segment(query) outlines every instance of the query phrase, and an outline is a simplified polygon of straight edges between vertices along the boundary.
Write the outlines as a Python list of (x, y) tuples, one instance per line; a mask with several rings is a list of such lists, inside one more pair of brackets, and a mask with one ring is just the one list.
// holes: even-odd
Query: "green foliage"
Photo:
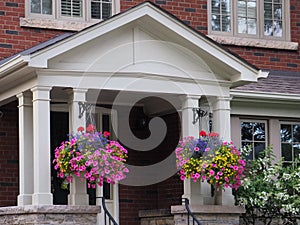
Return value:
[(247, 225), (252, 224), (257, 224), (258, 220), (265, 224), (270, 224), (276, 220), (281, 219), (283, 224), (291, 224), (292, 225), (297, 224), (296, 218), (300, 213), (300, 167), (296, 165), (299, 163), (296, 162), (290, 166), (284, 167), (281, 161), (274, 163), (275, 157), (272, 148), (270, 147), (263, 152), (258, 159), (247, 162), (247, 171), (245, 174), (245, 178), (243, 183), (237, 191), (236, 196), (237, 203), (244, 206), (246, 210), (246, 214), (242, 218)]

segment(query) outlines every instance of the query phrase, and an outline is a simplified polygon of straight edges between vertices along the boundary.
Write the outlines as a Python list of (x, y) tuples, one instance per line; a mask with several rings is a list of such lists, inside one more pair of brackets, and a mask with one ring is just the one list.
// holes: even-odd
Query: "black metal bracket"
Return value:
[(0, 117), (1, 119), (4, 114), (1, 110), (0, 112)]
[(195, 124), (199, 121), (199, 119), (207, 115), (208, 113), (208, 111), (205, 111), (199, 108), (192, 108), (193, 112), (193, 119), (192, 123)]
[(89, 111), (93, 105), (94, 104), (90, 104), (83, 102), (85, 103), (81, 102), (78, 102), (79, 108), (79, 119), (83, 117), (84, 113), (85, 112)]

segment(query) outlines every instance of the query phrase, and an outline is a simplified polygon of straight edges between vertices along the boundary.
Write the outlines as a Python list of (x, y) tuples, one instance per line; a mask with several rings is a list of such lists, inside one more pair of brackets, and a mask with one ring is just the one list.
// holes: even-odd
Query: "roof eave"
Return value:
[(0, 78), (6, 76), (8, 74), (12, 73), (12, 72), (17, 70), (28, 65), (29, 57), (30, 56), (17, 55), (16, 56), (8, 61), (1, 65), (0, 66)]

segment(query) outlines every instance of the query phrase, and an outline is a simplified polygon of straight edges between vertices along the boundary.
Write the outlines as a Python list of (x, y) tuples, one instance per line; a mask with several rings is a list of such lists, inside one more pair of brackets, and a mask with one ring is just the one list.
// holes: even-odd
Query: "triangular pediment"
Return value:
[(146, 2), (135, 7), (108, 20), (84, 30), (56, 44), (34, 54), (30, 58), (29, 65), (35, 67), (76, 71), (120, 73), (138, 73), (184, 77), (189, 77), (192, 79), (209, 79), (230, 81), (234, 85), (256, 81), (261, 74), (256, 68), (245, 62), (203, 35), (198, 33), (158, 7), (148, 2)]

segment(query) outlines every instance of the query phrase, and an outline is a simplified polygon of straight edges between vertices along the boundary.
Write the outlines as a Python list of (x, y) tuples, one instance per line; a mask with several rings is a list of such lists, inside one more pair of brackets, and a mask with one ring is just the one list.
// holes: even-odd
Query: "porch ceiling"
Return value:
[[(135, 88), (128, 88), (129, 91), (147, 91), (172, 93), (207, 94), (215, 90), (209, 91), (213, 86), (217, 89), (229, 88), (251, 82), (256, 82), (258, 78), (267, 76), (267, 74), (232, 54), (218, 44), (184, 24), (173, 16), (151, 3), (146, 2), (100, 23), (51, 44), (43, 48), (39, 48), (35, 51), (24, 54), (20, 54), (0, 64), (0, 101), (26, 89), (24, 82), (29, 85), (60, 86), (122, 90), (128, 87), (138, 79), (142, 78), (142, 82), (136, 83)], [(168, 88), (169, 80), (174, 84), (172, 90), (163, 90)], [(175, 90), (177, 85), (180, 91)], [(226, 90), (225, 96), (230, 93)]]

